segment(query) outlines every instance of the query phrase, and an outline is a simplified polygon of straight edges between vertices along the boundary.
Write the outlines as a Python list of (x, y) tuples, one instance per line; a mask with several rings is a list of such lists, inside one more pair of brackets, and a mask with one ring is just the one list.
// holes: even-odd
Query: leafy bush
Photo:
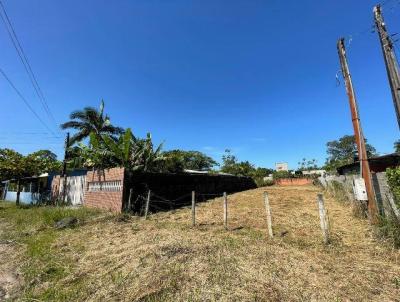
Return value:
[(274, 180), (284, 178), (290, 178), (294, 176), (288, 171), (275, 171), (274, 173), (273, 171), (273, 176)]
[(389, 186), (394, 196), (395, 202), (399, 208), (400, 206), (400, 168), (389, 168), (386, 170), (386, 174), (388, 181)]

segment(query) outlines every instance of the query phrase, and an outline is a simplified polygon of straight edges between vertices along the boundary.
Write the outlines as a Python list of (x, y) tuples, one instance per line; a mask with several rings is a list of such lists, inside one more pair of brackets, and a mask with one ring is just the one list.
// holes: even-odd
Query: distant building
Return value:
[(276, 171), (289, 171), (288, 167), (288, 163), (286, 162), (282, 162), (280, 163), (276, 163), (275, 166)]

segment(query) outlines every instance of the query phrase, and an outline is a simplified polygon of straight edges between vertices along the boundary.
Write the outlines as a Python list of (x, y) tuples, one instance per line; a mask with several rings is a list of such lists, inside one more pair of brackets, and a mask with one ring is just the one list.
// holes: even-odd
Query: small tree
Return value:
[(223, 163), (221, 168), (221, 172), (227, 173), (239, 176), (247, 176), (251, 177), (253, 176), (256, 169), (255, 168), (253, 164), (252, 164), (248, 161), (243, 161), (239, 162), (236, 157), (236, 156), (233, 155), (229, 149), (225, 149), (225, 153), (222, 157), (222, 159)]

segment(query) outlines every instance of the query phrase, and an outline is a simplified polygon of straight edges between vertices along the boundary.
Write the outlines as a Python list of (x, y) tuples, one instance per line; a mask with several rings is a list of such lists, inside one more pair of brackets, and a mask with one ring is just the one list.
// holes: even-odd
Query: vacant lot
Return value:
[[(152, 215), (147, 221), (137, 217), (128, 218), (80, 209), (77, 214), (81, 222), (78, 227), (59, 231), (51, 227), (55, 218), (72, 214), (41, 214), (45, 209), (18, 209), (5, 203), (0, 203), (0, 224), (3, 248), (8, 250), (1, 255), (0, 269), (14, 278), (7, 286), (14, 299), (70, 301), (213, 301), (217, 300), (226, 301), (349, 301), (400, 301), (400, 251), (391, 248), (390, 244), (375, 239), (367, 221), (354, 218), (348, 205), (326, 198), (326, 202), (332, 226), (333, 242), (328, 247), (322, 244), (316, 200), (318, 188), (311, 187), (270, 187), (266, 189), (269, 193), (272, 210), (275, 239), (267, 239), (262, 189), (251, 190), (229, 196), (229, 231), (222, 227), (222, 199), (217, 199), (200, 205), (197, 212), (198, 224), (195, 228), (190, 227), (191, 218), (190, 209), (184, 209)], [(31, 224), (27, 220), (31, 215), (35, 215)]]

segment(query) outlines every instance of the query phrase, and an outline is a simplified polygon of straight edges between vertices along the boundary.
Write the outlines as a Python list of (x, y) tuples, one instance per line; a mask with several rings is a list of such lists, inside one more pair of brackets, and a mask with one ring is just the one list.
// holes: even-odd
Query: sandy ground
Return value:
[[(375, 239), (368, 221), (352, 217), (350, 206), (325, 197), (331, 223), (332, 243), (327, 246), (323, 245), (316, 200), (319, 189), (311, 186), (299, 187), (271, 187), (242, 192), (229, 196), (229, 230), (224, 230), (222, 198), (200, 204), (197, 210), (197, 227), (191, 227), (191, 213), (189, 209), (154, 214), (146, 221), (142, 218), (133, 218), (127, 221), (111, 219), (85, 225), (76, 230), (65, 230), (52, 248), (59, 253), (60, 259), (70, 259), (67, 276), (48, 284), (38, 284), (32, 294), (39, 296), (50, 289), (57, 293), (56, 300), (73, 301), (400, 301), (400, 251), (391, 248), (390, 244)], [(264, 189), (269, 193), (273, 220), (274, 238), (270, 239), (267, 235), (263, 195)]]

